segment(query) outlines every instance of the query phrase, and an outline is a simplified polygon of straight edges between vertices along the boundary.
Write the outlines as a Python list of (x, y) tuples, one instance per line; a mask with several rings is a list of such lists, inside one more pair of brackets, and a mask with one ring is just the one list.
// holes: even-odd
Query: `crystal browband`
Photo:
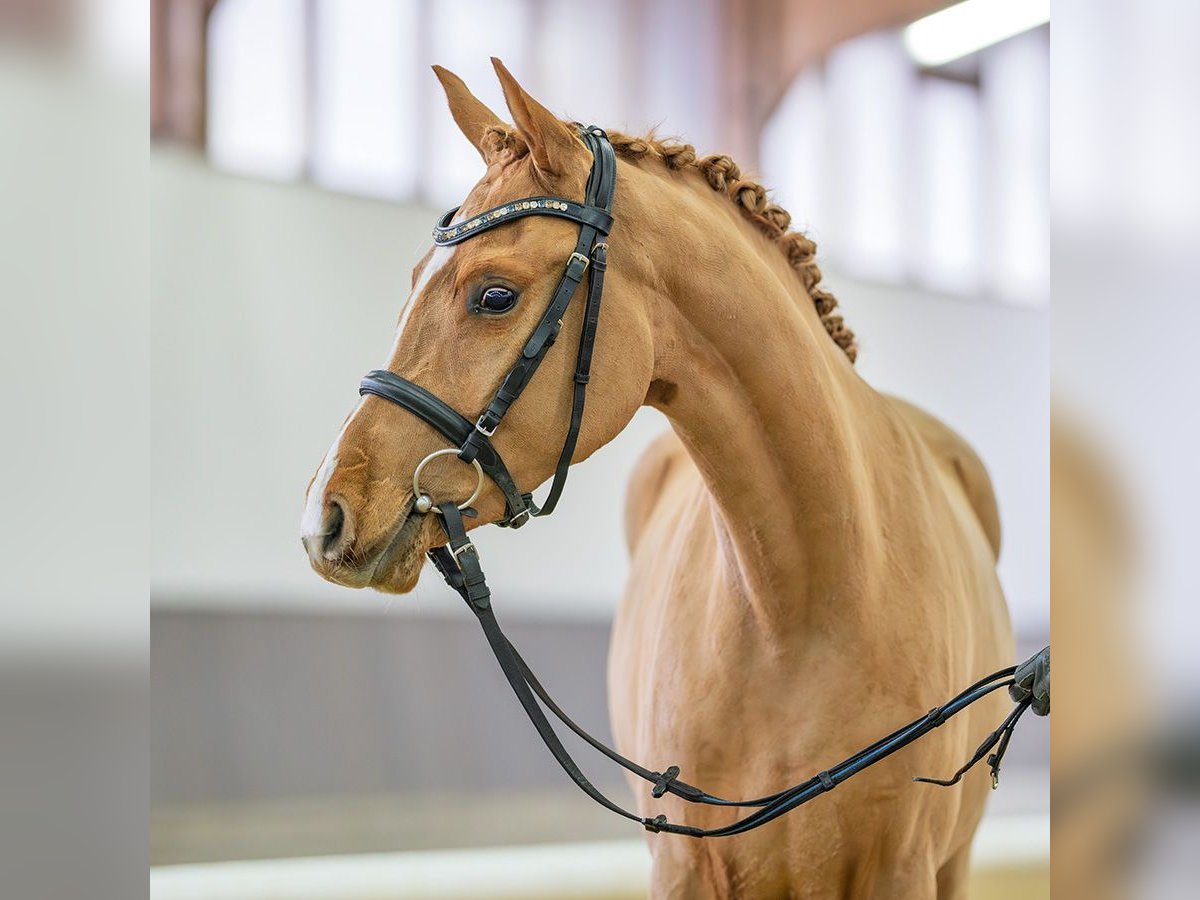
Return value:
[(612, 226), (612, 216), (600, 207), (588, 206), (559, 198), (545, 197), (534, 197), (501, 205), (454, 224), (450, 224), (459, 209), (449, 211), (432, 231), (435, 244), (445, 246), (456, 244), (482, 231), (515, 219), (530, 215), (556, 216), (592, 227), (606, 236)]

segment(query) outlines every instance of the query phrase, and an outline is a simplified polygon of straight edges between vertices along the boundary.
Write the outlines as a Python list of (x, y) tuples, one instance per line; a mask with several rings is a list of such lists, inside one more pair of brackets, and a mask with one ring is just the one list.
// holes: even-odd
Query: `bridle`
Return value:
[[(1014, 684), (1012, 666), (986, 677), (942, 705), (832, 767), (792, 787), (764, 797), (738, 801), (722, 799), (680, 780), (677, 765), (654, 772), (622, 756), (579, 726), (556, 704), (503, 632), (492, 609), (491, 598), (475, 545), (467, 538), (463, 515), (471, 516), (486, 474), (502, 492), (507, 510), (499, 525), (518, 528), (531, 518), (551, 514), (561, 496), (582, 423), (601, 304), (616, 181), (616, 158), (608, 136), (600, 128), (579, 126), (579, 135), (594, 158), (582, 203), (564, 198), (538, 196), (507, 203), (455, 222), (456, 208), (445, 214), (432, 232), (436, 246), (452, 246), (519, 218), (536, 215), (563, 218), (579, 224), (579, 236), (549, 303), (518, 357), (475, 424), (427, 389), (386, 370), (374, 370), (362, 379), (359, 394), (372, 394), (396, 404), (431, 425), (454, 446), (428, 454), (413, 472), (414, 510), (438, 515), (448, 542), (427, 554), (439, 572), (475, 614), (502, 671), (543, 742), (577, 786), (599, 804), (652, 830), (698, 837), (730, 836), (761, 826), (825, 792), (933, 730), (961, 710), (995, 690)], [(589, 281), (577, 357), (572, 408), (567, 432), (547, 498), (539, 507), (531, 493), (521, 493), (491, 439), (509, 409), (528, 385), (561, 330), (563, 317), (586, 272)], [(645, 817), (625, 809), (608, 798), (588, 780), (553, 730), (545, 709), (596, 750), (650, 784), (654, 799), (669, 793), (692, 803), (758, 809), (727, 826), (706, 829), (668, 822), (665, 815)], [(436, 503), (420, 489), (420, 474), (434, 458), (452, 455), (475, 467), (477, 486), (465, 501)], [(1017, 720), (1031, 704), (1024, 698), (980, 746), (970, 761), (951, 780), (915, 779), (953, 785), (994, 746), (998, 749), (989, 759), (994, 782)]]
[[(580, 224), (578, 240), (545, 310), (515, 362), (474, 424), (427, 389), (385, 370), (373, 370), (360, 383), (360, 394), (373, 394), (388, 400), (420, 417), (458, 447), (457, 458), (476, 467), (477, 488), (468, 501), (457, 506), (465, 512), (478, 495), (485, 473), (503, 493), (507, 514), (498, 524), (518, 529), (532, 517), (548, 515), (558, 506), (582, 423), (607, 261), (607, 236), (611, 226), (616, 177), (616, 158), (607, 136), (600, 128), (585, 128), (579, 133), (594, 157), (583, 204), (563, 198), (539, 196), (507, 203), (454, 223), (457, 208), (446, 213), (432, 232), (435, 246), (454, 246), (489, 230), (526, 216), (555, 216)], [(522, 494), (491, 440), (508, 410), (528, 385), (562, 329), (562, 319), (585, 273), (589, 273), (587, 296), (575, 374), (572, 408), (567, 432), (547, 499), (539, 507), (531, 492)], [(439, 511), (419, 487), (419, 473), (432, 458), (455, 451), (443, 450), (424, 458), (415, 470), (413, 478), (417, 512)]]

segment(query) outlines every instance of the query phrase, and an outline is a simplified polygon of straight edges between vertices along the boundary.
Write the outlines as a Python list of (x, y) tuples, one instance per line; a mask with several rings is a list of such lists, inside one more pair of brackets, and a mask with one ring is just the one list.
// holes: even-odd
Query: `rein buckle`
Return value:
[(656, 798), (661, 798), (669, 789), (674, 780), (680, 775), (680, 767), (672, 765), (662, 773), (657, 775), (651, 791), (652, 797)]
[(659, 833), (668, 823), (667, 817), (661, 814), (652, 818), (646, 817), (641, 820), (646, 831), (653, 833)]

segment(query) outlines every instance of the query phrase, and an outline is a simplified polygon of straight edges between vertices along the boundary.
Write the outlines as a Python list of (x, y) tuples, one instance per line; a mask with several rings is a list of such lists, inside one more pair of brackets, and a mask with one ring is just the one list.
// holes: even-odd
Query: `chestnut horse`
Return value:
[[(1011, 631), (995, 567), (1000, 538), (996, 505), (986, 471), (966, 443), (927, 413), (874, 390), (853, 369), (854, 341), (819, 282), (811, 240), (787, 229), (789, 217), (726, 156), (699, 158), (688, 145), (612, 135), (619, 159), (608, 273), (586, 414), (574, 461), (580, 461), (617, 436), (644, 403), (663, 411), (674, 427), (641, 460), (629, 488), (626, 519), (633, 574), (615, 622), (609, 668), (612, 725), (622, 753), (655, 766), (678, 763), (688, 781), (724, 796), (756, 796), (795, 783), (911, 720), (1014, 657)], [(951, 773), (1003, 715), (1006, 701), (994, 694), (896, 756), (766, 827), (737, 837), (702, 840), (649, 834), (653, 897), (963, 897), (970, 845), (990, 782), (978, 772), (952, 790), (911, 783), (911, 775)], [(513, 222), (458, 246), (433, 248), (416, 266), (387, 367), (468, 412), (483, 408), (541, 314), (575, 240), (576, 224), (538, 216)], [(446, 540), (433, 517), (415, 511), (411, 470), (445, 440), (422, 420), (373, 395), (353, 410), (310, 485), (302, 527), (312, 565), (323, 577), (345, 585), (406, 593), (417, 583), (426, 551)], [(592, 158), (574, 129), (548, 112), (495, 61), (513, 125), (503, 122), (450, 73), (437, 67), (453, 118), (484, 160), (486, 172), (464, 201), (458, 218), (530, 195), (582, 197)], [(536, 485), (551, 476), (568, 419), (581, 300), (567, 314), (561, 339), (493, 439), (519, 485)], [(688, 807), (674, 796), (655, 802), (639, 789), (643, 814), (666, 812), (671, 821), (713, 827), (733, 819), (734, 809)], [(476, 482), (470, 467), (439, 459), (421, 483), (436, 498), (466, 498)], [(502, 494), (489, 483), (471, 528), (502, 518)], [(490, 286), (505, 300), (508, 311), (486, 308), (479, 300)]]

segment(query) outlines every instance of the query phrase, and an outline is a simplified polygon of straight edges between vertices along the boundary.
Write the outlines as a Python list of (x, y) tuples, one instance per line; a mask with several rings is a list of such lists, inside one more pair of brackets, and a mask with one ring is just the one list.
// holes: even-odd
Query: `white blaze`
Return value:
[[(320, 535), (324, 516), (325, 498), (329, 483), (337, 467), (340, 445), (347, 431), (362, 407), (362, 399), (359, 404), (347, 419), (326, 455), (310, 488), (301, 522), (302, 535), (313, 537)], [(453, 255), (455, 247), (436, 247), (422, 273), (406, 300), (397, 329), (393, 346), (398, 347), (401, 337), (413, 311), (429, 282), (445, 265)]]
[(401, 317), (396, 332), (393, 350), (397, 347), (414, 308), (431, 279), (447, 264), (453, 255), (456, 247), (439, 246), (435, 248), (417, 282), (410, 293), (402, 310)]

